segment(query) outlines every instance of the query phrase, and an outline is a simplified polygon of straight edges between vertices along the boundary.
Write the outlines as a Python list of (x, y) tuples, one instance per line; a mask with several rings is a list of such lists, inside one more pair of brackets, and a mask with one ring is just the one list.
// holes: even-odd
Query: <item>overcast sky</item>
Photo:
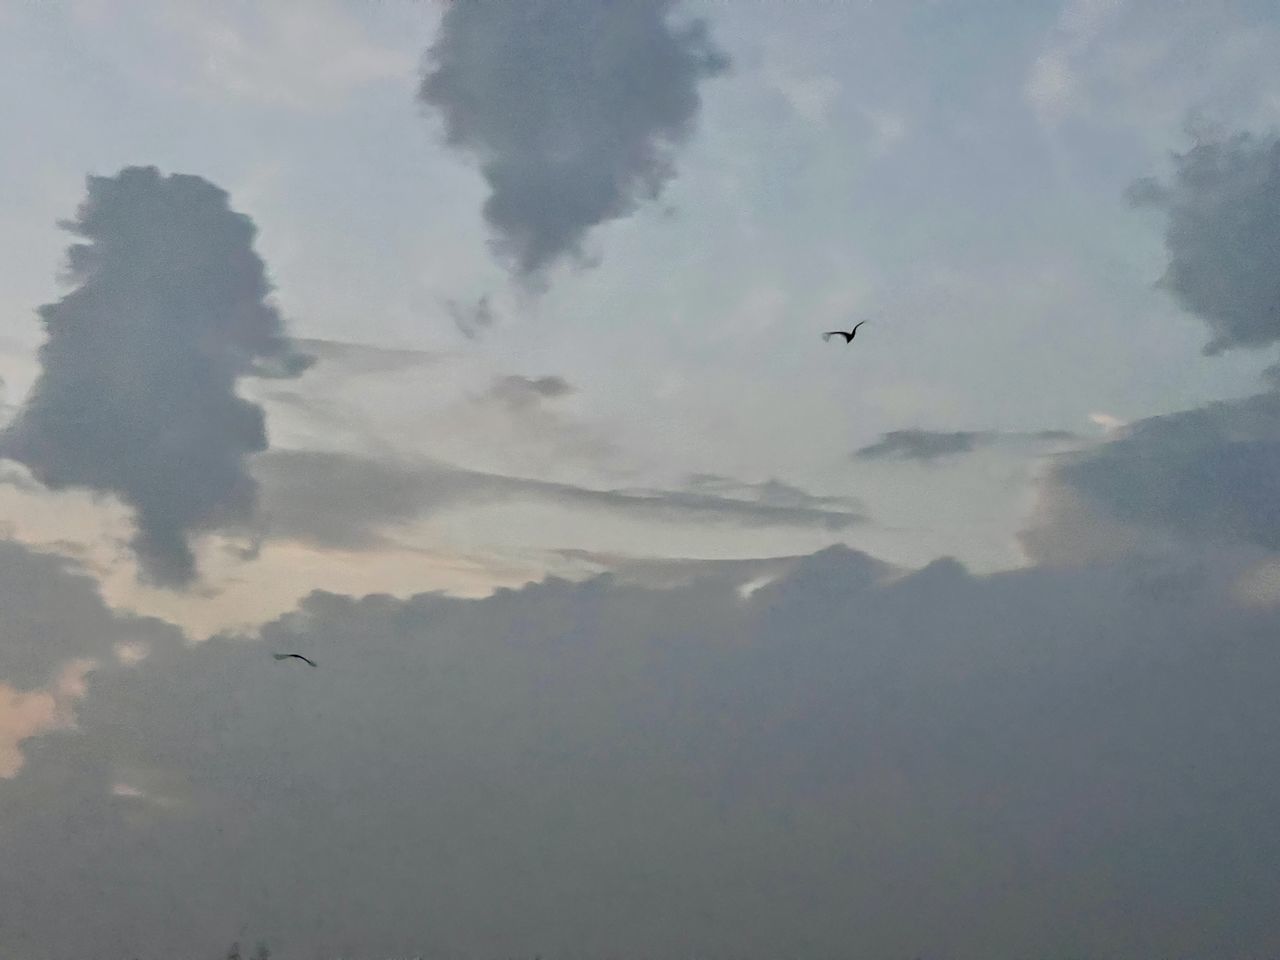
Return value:
[[(264, 939), (280, 959), (393, 955), (1046, 956), (1280, 952), (1276, 894), (1280, 631), (1280, 14), (1268, 0), (727, 4), (689, 0), (228, 3), (70, 1), (0, 5), (0, 378), (0, 855), (5, 863), (0, 953), (29, 960), (203, 954)], [(868, 319), (850, 346), (820, 334)], [(270, 660), (288, 648), (321, 665)]]

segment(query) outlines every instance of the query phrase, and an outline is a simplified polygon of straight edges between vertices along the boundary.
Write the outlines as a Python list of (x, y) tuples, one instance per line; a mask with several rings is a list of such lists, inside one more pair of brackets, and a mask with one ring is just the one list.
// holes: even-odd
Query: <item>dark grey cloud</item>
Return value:
[(1213, 403), (1203, 407), (1145, 419), (1129, 425), (1119, 437), (1066, 458), (1055, 467), (1052, 477), (1090, 505), (1118, 520), (1168, 529), (1188, 538), (1239, 541), (1274, 551), (1280, 549), (1280, 393), (1269, 392), (1239, 400)]
[[(977, 578), (949, 559), (906, 574), (840, 547), (801, 560), (745, 601), (731, 583), (715, 578), (654, 591), (605, 577), (577, 584), (553, 580), (474, 601), (440, 596), (354, 598), (318, 593), (252, 637), (164, 647), (135, 668), (93, 678), (75, 730), (29, 740), (25, 768), (0, 786), (2, 871), (0, 952), (35, 960), (112, 956), (205, 956), (232, 940), (267, 940), (277, 960), (331, 956), (498, 955), (759, 956), (1271, 956), (1280, 944), (1276, 742), (1280, 732), (1280, 611), (1244, 610), (1208, 575), (1189, 602), (1173, 604), (1132, 589), (1134, 569), (1024, 570)], [(319, 669), (290, 669), (269, 659), (284, 648), (314, 657)]]
[(179, 641), (179, 632), (157, 620), (115, 613), (101, 600), (96, 582), (72, 561), (60, 556), (37, 552), (17, 542), (0, 539), (0, 595), (3, 599), (3, 625), (0, 629), (0, 683), (23, 690), (46, 686), (65, 663), (78, 658), (109, 660), (116, 645), (125, 643), (153, 644)]
[(448, 4), (419, 93), (420, 101), (442, 113), (449, 143), (476, 154), (491, 191), (483, 213), (497, 235), (497, 246), (526, 278), (563, 256), (579, 254), (583, 237), (593, 226), (629, 215), (641, 200), (656, 198), (674, 173), (673, 152), (691, 133), (699, 107), (698, 82), (726, 70), (729, 60), (712, 45), (702, 20), (675, 27), (670, 20), (674, 0), (639, 0), (601, 3), (596, 0), (535, 0), (513, 3), (486, 1)]
[(816, 497), (775, 480), (757, 484), (734, 483), (721, 492), (709, 492), (696, 483), (687, 489), (594, 489), (568, 484), (482, 472), (431, 461), (404, 463), (333, 452), (276, 450), (256, 458), (254, 468), (264, 490), (261, 520), (270, 536), (291, 538), (326, 546), (356, 549), (384, 544), (386, 534), (396, 526), (449, 508), (504, 502), (535, 502), (582, 509), (595, 509), (669, 522), (716, 522), (758, 527), (813, 526), (841, 531), (864, 521), (855, 501), (839, 497)]
[(167, 587), (187, 585), (196, 575), (190, 538), (199, 531), (247, 519), (253, 510), (256, 486), (244, 467), (247, 457), (268, 447), (262, 409), (236, 395), (237, 380), (248, 375), (293, 376), (308, 364), (287, 340), (282, 319), (267, 299), (270, 291), (263, 265), (252, 249), (255, 227), (249, 218), (230, 209), (226, 192), (198, 176), (163, 175), (149, 167), (124, 169), (114, 177), (91, 176), (77, 218), (62, 225), (85, 241), (68, 248), (69, 276), (77, 287), (59, 301), (38, 308), (48, 336), (39, 353), (42, 370), (25, 404), (0, 440), (0, 455), (25, 463), (40, 482), (52, 489), (76, 487), (114, 494), (135, 510), (137, 532), (132, 542), (146, 577)]
[(992, 431), (961, 431), (947, 432), (918, 429), (905, 429), (884, 433), (878, 441), (855, 451), (854, 457), (871, 460), (895, 458), (928, 462), (969, 453), (983, 447), (1010, 440), (1029, 440), (1039, 442), (1058, 442), (1076, 439), (1076, 435), (1066, 430), (1048, 430), (1032, 432)]
[(1204, 320), (1214, 333), (1204, 352), (1213, 355), (1234, 347), (1261, 348), (1280, 339), (1280, 140), (1241, 134), (1226, 138), (1200, 141), (1186, 153), (1174, 154), (1174, 179), (1166, 184), (1149, 177), (1132, 184), (1127, 195), (1133, 204), (1161, 208), (1168, 216), (1165, 242), (1170, 264), (1160, 282), (1185, 309)]

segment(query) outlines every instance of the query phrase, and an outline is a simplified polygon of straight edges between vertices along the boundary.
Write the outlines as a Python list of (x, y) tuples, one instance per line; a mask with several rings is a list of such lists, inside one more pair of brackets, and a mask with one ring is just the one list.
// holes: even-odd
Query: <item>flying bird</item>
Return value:
[(846, 344), (851, 343), (854, 338), (859, 327), (868, 321), (864, 320), (855, 325), (851, 331), (830, 331), (823, 334), (824, 341), (829, 339), (833, 336), (837, 335), (842, 336), (845, 340)]
[(314, 661), (302, 655), (294, 653), (290, 653), (288, 654), (273, 654), (274, 659), (278, 661), (282, 661), (287, 659), (294, 658), (298, 659), (314, 667), (318, 666)]

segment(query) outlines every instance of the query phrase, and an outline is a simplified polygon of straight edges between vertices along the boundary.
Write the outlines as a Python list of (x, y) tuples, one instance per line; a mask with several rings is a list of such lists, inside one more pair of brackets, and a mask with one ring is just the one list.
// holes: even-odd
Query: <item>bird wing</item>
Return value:
[(852, 333), (856, 333), (859, 327), (868, 321), (864, 320), (856, 324), (853, 328)]
[(314, 667), (318, 665), (314, 661), (302, 655), (294, 653), (288, 654), (273, 654), (273, 658), (278, 661), (282, 661), (286, 659), (295, 658), (305, 662)]
[(823, 337), (824, 341), (829, 340), (831, 336), (835, 335), (839, 335), (843, 336), (845, 335), (844, 331), (831, 331), (823, 333)]

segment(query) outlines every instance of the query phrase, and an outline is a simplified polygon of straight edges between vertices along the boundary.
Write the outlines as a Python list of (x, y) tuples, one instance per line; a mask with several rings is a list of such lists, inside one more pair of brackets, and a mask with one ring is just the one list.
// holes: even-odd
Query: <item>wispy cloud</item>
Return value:
[(350, 376), (392, 373), (436, 364), (448, 359), (449, 355), (444, 353), (410, 348), (388, 347), (365, 343), (315, 338), (295, 338), (291, 341), (302, 351), (316, 360), (315, 367), (308, 371), (308, 375), (338, 373)]
[(728, 523), (752, 527), (800, 526), (842, 531), (865, 520), (849, 498), (815, 496), (775, 480), (756, 484), (698, 477), (682, 489), (596, 489), (570, 484), (470, 470), (439, 462), (423, 461), (407, 463), (330, 452), (277, 450), (255, 458), (254, 468), (263, 488), (262, 522), (269, 536), (293, 538), (323, 546), (363, 548), (383, 544), (386, 531), (445, 509), (504, 502), (533, 502), (609, 512), (673, 523)]
[(969, 453), (999, 443), (1019, 441), (1049, 444), (1074, 440), (1076, 435), (1066, 430), (1048, 430), (1031, 432), (999, 431), (934, 431), (919, 429), (905, 429), (884, 433), (879, 441), (856, 450), (854, 457), (867, 460), (896, 459), (920, 461), (928, 463)]
[(465, 304), (452, 300), (446, 301), (445, 307), (459, 332), (467, 339), (474, 340), (480, 337), (496, 324), (497, 316), (491, 305), (489, 295), (483, 295), (473, 304)]

